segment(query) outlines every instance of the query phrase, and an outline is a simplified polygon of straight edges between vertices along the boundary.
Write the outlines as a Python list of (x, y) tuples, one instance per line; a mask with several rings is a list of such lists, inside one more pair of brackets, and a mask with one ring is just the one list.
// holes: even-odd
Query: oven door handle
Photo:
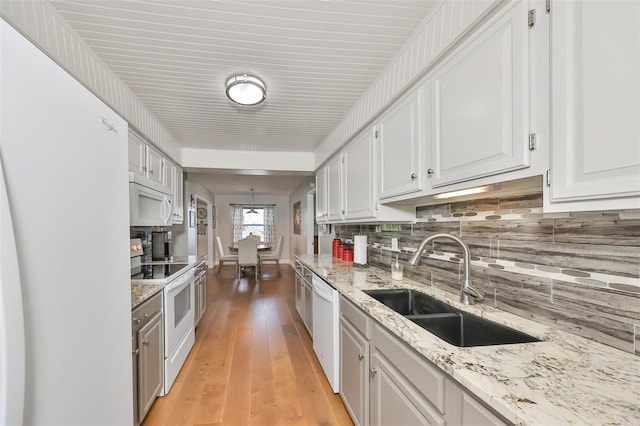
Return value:
[(187, 272), (171, 282), (165, 286), (165, 291), (170, 292), (185, 287), (190, 284), (193, 280), (193, 269), (192, 271)]

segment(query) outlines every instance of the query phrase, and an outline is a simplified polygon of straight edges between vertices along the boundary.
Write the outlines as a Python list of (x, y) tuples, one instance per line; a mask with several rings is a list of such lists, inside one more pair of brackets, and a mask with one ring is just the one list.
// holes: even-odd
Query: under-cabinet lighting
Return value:
[(444, 199), (463, 196), (477, 194), (487, 192), (491, 190), (499, 189), (499, 185), (486, 185), (488, 186), (477, 187), (466, 189), (454, 191), (433, 195), (433, 199)]

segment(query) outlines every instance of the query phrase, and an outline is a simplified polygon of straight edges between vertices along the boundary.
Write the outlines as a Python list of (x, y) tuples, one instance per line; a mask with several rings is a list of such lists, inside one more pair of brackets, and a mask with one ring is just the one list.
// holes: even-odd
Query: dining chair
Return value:
[(278, 272), (278, 276), (281, 276), (281, 273), (279, 265), (279, 260), (281, 256), (283, 247), (284, 236), (281, 236), (278, 240), (275, 250), (270, 251), (263, 253), (259, 254), (261, 267), (264, 262), (275, 262)]
[(219, 276), (219, 274), (224, 262), (238, 264), (238, 255), (232, 254), (225, 254), (224, 247), (220, 236), (216, 236), (218, 248), (219, 258), (218, 260), (219, 262), (217, 273)]
[(241, 268), (250, 266), (254, 268), (255, 272), (255, 278), (256, 284), (258, 281), (259, 266), (259, 261), (257, 247), (257, 243), (254, 239), (246, 238), (237, 242), (238, 249), (238, 263), (237, 272), (238, 279), (240, 278)]

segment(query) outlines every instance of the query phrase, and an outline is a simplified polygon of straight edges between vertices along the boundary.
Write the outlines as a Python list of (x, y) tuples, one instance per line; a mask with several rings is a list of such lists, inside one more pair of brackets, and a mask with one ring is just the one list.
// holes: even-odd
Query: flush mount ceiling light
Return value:
[(258, 78), (247, 74), (237, 74), (229, 78), (226, 83), (226, 94), (229, 99), (235, 103), (246, 106), (256, 105), (262, 102), (266, 99), (266, 86), (264, 82)]

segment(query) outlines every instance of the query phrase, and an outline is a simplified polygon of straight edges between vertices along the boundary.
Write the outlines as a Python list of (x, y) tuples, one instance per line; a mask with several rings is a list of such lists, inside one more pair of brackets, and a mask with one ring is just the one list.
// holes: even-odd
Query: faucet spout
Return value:
[(430, 236), (423, 240), (418, 248), (408, 262), (413, 266), (419, 265), (421, 255), (429, 243), (437, 239), (447, 239), (452, 240), (458, 244), (462, 249), (463, 253), (464, 275), (461, 283), (460, 294), (460, 302), (466, 305), (473, 304), (476, 300), (478, 301), (483, 300), (484, 296), (482, 292), (477, 289), (471, 284), (470, 277), (470, 250), (467, 244), (459, 238), (449, 234), (439, 233)]

